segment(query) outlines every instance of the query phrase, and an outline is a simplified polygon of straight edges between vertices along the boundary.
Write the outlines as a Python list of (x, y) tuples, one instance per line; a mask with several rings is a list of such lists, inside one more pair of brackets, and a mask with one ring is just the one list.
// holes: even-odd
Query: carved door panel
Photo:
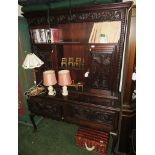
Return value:
[(117, 57), (118, 57), (117, 44), (105, 44), (103, 45), (91, 45), (90, 49), (91, 53), (91, 61), (90, 76), (90, 80), (91, 88), (98, 89), (108, 90), (112, 92), (117, 92), (117, 86), (119, 81), (117, 79), (118, 74), (117, 73), (118, 60)]

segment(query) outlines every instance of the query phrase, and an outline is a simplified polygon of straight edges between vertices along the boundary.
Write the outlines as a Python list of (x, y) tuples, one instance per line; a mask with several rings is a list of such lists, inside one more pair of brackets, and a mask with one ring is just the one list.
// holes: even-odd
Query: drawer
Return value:
[(59, 119), (63, 118), (62, 117), (62, 103), (56, 100), (52, 99), (35, 97), (31, 97), (28, 101), (29, 110), (37, 115), (41, 115), (45, 117), (49, 117)]
[(44, 113), (46, 117), (48, 117), (60, 119), (62, 118), (62, 103), (58, 101), (54, 100), (49, 100), (51, 101), (45, 101)]
[(28, 107), (31, 112), (36, 114), (37, 115), (42, 115), (44, 111), (44, 104), (40, 101), (32, 99), (31, 99), (29, 100), (28, 101)]
[(117, 128), (119, 112), (117, 111), (111, 110), (104, 108), (96, 108), (89, 106), (77, 104), (66, 104), (65, 107), (65, 119), (72, 122), (83, 126), (83, 125), (88, 127), (92, 127), (98, 129), (102, 129), (110, 131), (115, 130)]
[(88, 103), (92, 104), (105, 106), (112, 107), (116, 108), (120, 106), (119, 100), (117, 99), (113, 99), (101, 97), (89, 95), (83, 94), (82, 93), (70, 92), (70, 94), (69, 99), (75, 101), (83, 102), (84, 103)]

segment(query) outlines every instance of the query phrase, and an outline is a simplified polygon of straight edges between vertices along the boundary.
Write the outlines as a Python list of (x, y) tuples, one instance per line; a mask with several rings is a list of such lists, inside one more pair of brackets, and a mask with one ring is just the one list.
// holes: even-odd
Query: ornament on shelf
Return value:
[(69, 57), (68, 60), (68, 67), (74, 67), (74, 58), (73, 57)]
[(61, 67), (67, 67), (67, 58), (62, 58), (61, 63)]

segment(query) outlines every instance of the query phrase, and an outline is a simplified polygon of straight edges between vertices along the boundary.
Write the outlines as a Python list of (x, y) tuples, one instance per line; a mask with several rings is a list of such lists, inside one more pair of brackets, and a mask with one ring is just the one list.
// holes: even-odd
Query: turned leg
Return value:
[(28, 116), (30, 116), (30, 119), (33, 125), (34, 129), (34, 131), (37, 131), (37, 127), (35, 123), (34, 118), (35, 114), (32, 113)]

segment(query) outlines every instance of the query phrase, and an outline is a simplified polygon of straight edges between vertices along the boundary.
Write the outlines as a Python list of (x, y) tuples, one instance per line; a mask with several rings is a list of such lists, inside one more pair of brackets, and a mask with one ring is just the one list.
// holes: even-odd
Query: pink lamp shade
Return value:
[(44, 71), (43, 74), (43, 84), (46, 86), (51, 86), (56, 84), (57, 82), (55, 74), (55, 71), (53, 70), (46, 70), (48, 71)]
[(58, 81), (59, 85), (64, 86), (70, 85), (72, 83), (71, 79), (70, 72), (69, 70), (62, 70), (58, 72)]

